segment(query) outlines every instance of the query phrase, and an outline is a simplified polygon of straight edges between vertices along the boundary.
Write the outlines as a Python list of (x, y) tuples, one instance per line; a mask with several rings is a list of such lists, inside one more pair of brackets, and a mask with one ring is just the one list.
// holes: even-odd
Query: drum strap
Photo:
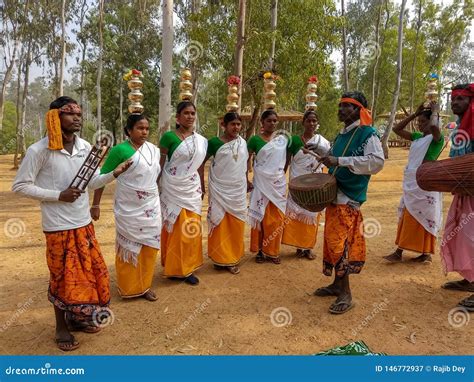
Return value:
[[(345, 147), (341, 156), (344, 156), (346, 153), (359, 127), (358, 125), (357, 127), (355, 127), (353, 132), (348, 142)], [(339, 168), (339, 166), (336, 166), (335, 170), (333, 171), (332, 176), (335, 176), (336, 173)], [(331, 151), (333, 146), (334, 148), (334, 143), (332, 147), (331, 146)], [(337, 138), (336, 139), (337, 141)]]

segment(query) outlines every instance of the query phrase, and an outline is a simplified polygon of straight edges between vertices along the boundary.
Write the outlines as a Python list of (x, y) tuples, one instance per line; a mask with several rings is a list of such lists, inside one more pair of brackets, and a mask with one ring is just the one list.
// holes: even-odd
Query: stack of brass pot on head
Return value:
[(180, 100), (183, 101), (192, 101), (193, 96), (192, 94), (193, 86), (191, 81), (192, 77), (190, 69), (186, 68), (181, 69), (180, 80)]
[(143, 83), (140, 79), (141, 76), (142, 78), (142, 74), (139, 70), (133, 69), (123, 76), (126, 81), (130, 91), (128, 98), (130, 102), (128, 108), (129, 113), (134, 114), (143, 114), (144, 108), (141, 102), (144, 97), (140, 90), (143, 88)]
[(263, 74), (264, 80), (264, 107), (266, 110), (271, 109), (275, 109), (276, 105), (275, 101), (276, 97), (275, 88), (276, 90), (276, 83), (273, 81), (277, 78), (276, 77), (273, 73), (269, 72), (267, 72)]
[(316, 94), (317, 88), (318, 80), (317, 76), (313, 75), (308, 80), (306, 99), (306, 104), (305, 109), (306, 111), (311, 110), (315, 111), (317, 109), (317, 105), (316, 103), (318, 99), (318, 95)]

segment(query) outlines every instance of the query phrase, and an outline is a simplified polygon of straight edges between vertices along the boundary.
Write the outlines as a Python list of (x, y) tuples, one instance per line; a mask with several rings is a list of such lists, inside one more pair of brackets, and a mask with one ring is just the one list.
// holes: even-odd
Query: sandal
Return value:
[(474, 282), (470, 282), (465, 279), (461, 280), (448, 282), (443, 285), (442, 284), (442, 288), (450, 290), (473, 292), (474, 292)]
[(159, 300), (155, 293), (151, 290), (149, 290), (144, 294), (141, 296), (148, 301), (152, 301), (151, 302)]
[(70, 340), (65, 340), (55, 339), (56, 344), (59, 349), (65, 352), (70, 351), (76, 350), (80, 345), (73, 335), (72, 334)]
[(237, 266), (229, 266), (231, 267), (226, 267), (227, 270), (231, 273), (235, 275), (240, 273), (240, 268)]
[(281, 259), (279, 257), (275, 257), (267, 256), (265, 258), (268, 262), (272, 262), (273, 264), (277, 264), (277, 265), (281, 264)]
[(432, 263), (432, 258), (430, 254), (421, 254), (421, 255), (411, 259), (410, 261), (413, 262), (419, 263), (423, 263), (427, 264), (428, 263)]
[(320, 297), (325, 297), (334, 296), (338, 297), (340, 294), (340, 292), (335, 288), (330, 287), (332, 286), (328, 286), (326, 287), (322, 287), (315, 290), (314, 295)]
[[(329, 311), (332, 314), (340, 315), (345, 313), (352, 309), (355, 305), (355, 303), (351, 302), (341, 301), (337, 303), (334, 303), (330, 306)], [(338, 306), (346, 306), (346, 308), (342, 310), (335, 310), (334, 308)]]
[(305, 255), (304, 250), (300, 249), (298, 249), (297, 248), (296, 253), (297, 258), (303, 258)]
[(100, 332), (102, 330), (100, 326), (92, 325), (75, 321), (68, 321), (67, 324), (68, 330), (72, 332), (82, 332), (86, 333), (93, 334)]
[(256, 256), (255, 261), (256, 259), (256, 263), (264, 263), (265, 261), (265, 257), (261, 251), (259, 251)]
[(464, 299), (458, 303), (458, 307), (460, 307), (468, 311), (469, 312), (474, 312), (474, 295), (472, 295)]
[(313, 254), (311, 250), (304, 250), (303, 252), (305, 257), (309, 260), (314, 260), (316, 259), (316, 255)]

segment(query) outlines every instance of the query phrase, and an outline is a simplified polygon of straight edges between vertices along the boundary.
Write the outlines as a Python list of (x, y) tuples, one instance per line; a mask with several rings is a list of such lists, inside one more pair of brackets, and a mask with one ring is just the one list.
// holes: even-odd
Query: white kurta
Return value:
[(224, 217), (226, 212), (243, 221), (247, 219), (247, 202), (246, 198), (247, 188), (247, 179), (246, 174), (247, 168), (248, 152), (245, 140), (239, 136), (238, 138), (221, 146), (217, 151), (211, 163), (209, 174), (209, 207), (207, 216), (209, 233), (212, 232), (212, 229), (219, 225)]

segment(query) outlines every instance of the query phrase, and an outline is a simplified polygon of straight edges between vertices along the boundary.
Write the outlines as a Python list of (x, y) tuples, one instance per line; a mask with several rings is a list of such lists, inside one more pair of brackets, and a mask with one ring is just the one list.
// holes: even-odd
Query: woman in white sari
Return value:
[[(435, 253), (436, 239), (442, 223), (442, 194), (438, 192), (430, 192), (420, 189), (416, 180), (416, 171), (423, 162), (436, 160), (441, 152), (444, 144), (444, 140), (439, 128), (439, 105), (433, 102), (428, 110), (421, 105), (416, 112), (399, 123), (393, 130), (397, 135), (408, 140), (412, 141), (407, 165), (404, 172), (403, 187), (403, 195), (400, 200), (399, 211), (399, 221), (396, 240), (395, 244), (399, 247), (393, 253), (383, 258), (391, 262), (401, 262), (403, 250), (407, 250), (420, 253), (418, 257), (412, 258), (413, 262), (431, 262), (431, 255)], [(421, 131), (412, 133), (404, 130), (408, 123), (416, 118)]]
[(148, 120), (143, 115), (133, 114), (128, 117), (125, 133), (128, 137), (126, 141), (112, 148), (101, 170), (102, 175), (92, 187), (103, 187), (95, 190), (91, 215), (95, 221), (100, 218), (100, 201), (104, 188), (100, 181), (105, 175), (115, 170), (123, 161), (129, 161), (130, 168), (118, 177), (115, 192), (114, 211), (116, 230), (116, 269), (118, 290), (121, 297), (128, 298), (141, 296), (150, 301), (158, 300), (155, 294), (151, 289), (156, 259), (160, 246), (161, 220), (160, 201), (158, 193), (157, 181), (160, 171), (159, 159), (160, 155), (159, 149), (154, 145), (148, 142), (149, 126)]
[[(238, 265), (244, 254), (244, 238), (245, 224), (247, 217), (247, 168), (248, 152), (245, 140), (239, 136), (241, 128), (241, 119), (238, 113), (230, 112), (224, 116), (222, 125), (224, 133), (219, 137), (214, 137), (209, 140), (205, 163), (209, 158), (213, 157), (209, 172), (209, 205), (207, 217), (209, 234), (208, 241), (208, 256), (213, 261), (215, 269), (224, 269), (233, 274), (238, 274), (240, 270)], [(203, 177), (200, 186), (205, 190)]]
[(163, 168), (161, 179), (161, 204), (163, 225), (161, 247), (161, 258), (165, 277), (181, 279), (191, 285), (197, 285), (200, 280), (192, 273), (203, 264), (202, 244), (201, 214), (203, 193), (201, 187), (201, 178), (204, 174), (197, 172), (206, 156), (207, 141), (204, 137), (194, 131), (194, 124), (196, 117), (196, 109), (193, 103), (189, 101), (182, 101), (177, 105), (176, 124), (176, 130), (165, 133), (160, 140), (161, 159), (160, 163)]
[(279, 265), (281, 261), (279, 257), (282, 234), (283, 234), (286, 204), (286, 189), (287, 184), (285, 174), (289, 157), (287, 150), (289, 139), (285, 134), (275, 134), (278, 121), (277, 113), (273, 110), (266, 110), (261, 117), (262, 127), (260, 133), (249, 139), (247, 145), (250, 157), (248, 162), (250, 166), (253, 153), (255, 157), (253, 168), (254, 175), (253, 180), (253, 190), (250, 196), (250, 204), (248, 214), (248, 218), (251, 229), (250, 251), (257, 252), (256, 263), (262, 263), (266, 260)]
[[(292, 136), (289, 150), (292, 156), (289, 173), (289, 179), (291, 180), (296, 177), (317, 172), (322, 172), (323, 168), (314, 156), (306, 154), (301, 149), (306, 145), (321, 156), (325, 156), (330, 149), (330, 145), (329, 141), (319, 134), (315, 134), (318, 122), (317, 116), (314, 110), (308, 110), (303, 117), (303, 123), (304, 131), (302, 135), (296, 135)], [(296, 255), (301, 258), (305, 257), (310, 260), (314, 260), (317, 257), (311, 251), (316, 243), (318, 229), (318, 225), (321, 213), (316, 213), (303, 209), (294, 202), (289, 194), (286, 209), (286, 216), (287, 220), (285, 226), (282, 239), (282, 244), (289, 245), (297, 248)]]

